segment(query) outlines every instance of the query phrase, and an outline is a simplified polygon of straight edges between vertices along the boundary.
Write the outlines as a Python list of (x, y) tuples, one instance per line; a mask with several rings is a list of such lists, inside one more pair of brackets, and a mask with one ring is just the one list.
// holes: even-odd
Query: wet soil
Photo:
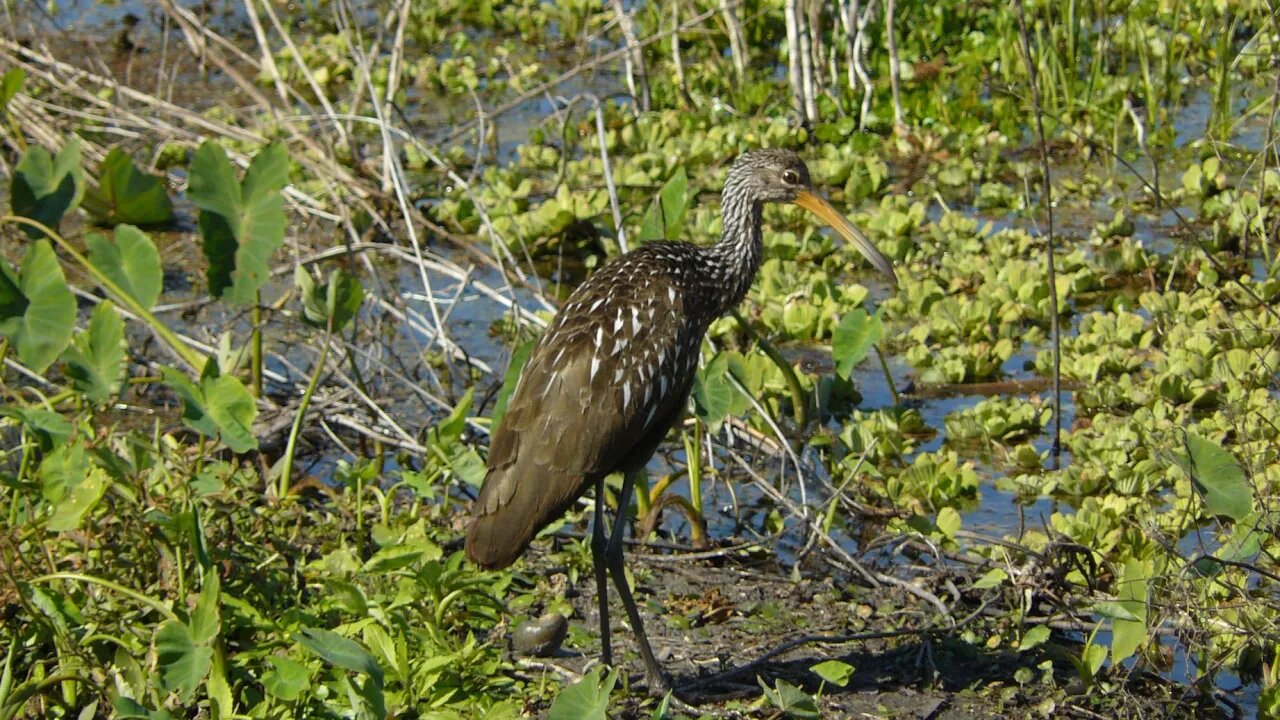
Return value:
[[(832, 575), (791, 578), (789, 572), (771, 560), (743, 563), (733, 559), (683, 561), (629, 553), (628, 565), (650, 642), (686, 706), (673, 715), (736, 718), (806, 717), (781, 711), (765, 696), (761, 686), (793, 685), (815, 698), (820, 718), (915, 718), (926, 719), (1056, 717), (1103, 718), (1209, 718), (1230, 716), (1211, 702), (1194, 702), (1185, 688), (1140, 671), (1118, 679), (1103, 693), (1096, 686), (1087, 697), (1067, 656), (1079, 654), (1079, 641), (1067, 635), (1025, 654), (1003, 645), (992, 650), (979, 645), (996, 630), (970, 621), (955, 631), (938, 628), (926, 632), (929, 614), (920, 601), (896, 587), (866, 588)], [(515, 658), (522, 675), (553, 672), (568, 682), (600, 663), (595, 587), (588, 571), (570, 588), (563, 567), (550, 567), (541, 559), (533, 559), (530, 572), (541, 573), (554, 585), (563, 583), (574, 612), (569, 644), (550, 659)], [(642, 661), (619, 599), (610, 591), (614, 652), (626, 671), (611, 705), (617, 718), (650, 718), (658, 701), (648, 696)], [(855, 668), (844, 688), (825, 682), (810, 668), (829, 659), (846, 663)], [(965, 616), (978, 607), (956, 611)], [(1050, 667), (1053, 680), (1044, 681)]]

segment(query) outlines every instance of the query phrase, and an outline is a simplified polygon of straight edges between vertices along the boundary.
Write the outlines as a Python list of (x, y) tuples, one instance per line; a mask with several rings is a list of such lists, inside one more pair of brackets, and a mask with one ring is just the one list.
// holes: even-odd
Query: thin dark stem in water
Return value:
[(1047, 233), (1046, 265), (1049, 294), (1053, 364), (1053, 392), (1054, 426), (1052, 448), (1053, 468), (1058, 469), (1060, 463), (1062, 406), (1061, 401), (1061, 366), (1059, 309), (1057, 299), (1056, 273), (1054, 260), (1055, 242), (1052, 190), (1047, 141), (1043, 125), (1043, 114), (1035, 60), (1031, 54), (1023, 4), (1022, 0), (1017, 0), (1017, 13), (1020, 39), (1031, 91), (1042, 170), (1043, 192), (1041, 196), (1041, 203), (1046, 213)]

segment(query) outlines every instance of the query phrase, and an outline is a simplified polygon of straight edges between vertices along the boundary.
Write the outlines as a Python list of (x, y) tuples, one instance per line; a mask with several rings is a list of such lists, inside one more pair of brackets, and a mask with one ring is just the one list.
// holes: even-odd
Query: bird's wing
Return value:
[[(682, 296), (664, 283), (602, 285), (608, 289), (575, 293), (529, 359), (502, 422), (492, 438), (486, 480), (476, 503), (468, 545), (474, 560), (482, 545), (504, 546), (515, 555), (481, 564), (496, 565), (512, 562), (536, 532), (564, 511), (596, 476), (613, 471), (657, 432), (657, 424), (669, 425), (686, 400), (699, 345), (689, 341)], [(480, 534), (501, 535), (486, 544)]]

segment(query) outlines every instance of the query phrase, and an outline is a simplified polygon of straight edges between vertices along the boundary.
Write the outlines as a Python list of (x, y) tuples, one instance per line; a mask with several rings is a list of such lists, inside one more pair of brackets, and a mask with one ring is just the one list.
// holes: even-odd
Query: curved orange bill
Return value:
[(817, 215), (833, 229), (859, 250), (874, 267), (888, 277), (892, 286), (897, 287), (896, 275), (891, 261), (881, 253), (870, 239), (866, 236), (842, 214), (816, 193), (802, 189), (793, 201), (797, 205), (810, 211)]

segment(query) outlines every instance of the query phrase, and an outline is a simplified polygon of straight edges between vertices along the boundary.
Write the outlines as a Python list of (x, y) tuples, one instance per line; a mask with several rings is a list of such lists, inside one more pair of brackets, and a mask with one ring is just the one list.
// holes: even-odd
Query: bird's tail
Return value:
[(509, 566), (525, 551), (539, 531), (564, 514), (590, 484), (592, 478), (567, 478), (536, 467), (523, 469), (518, 476), (511, 467), (490, 470), (473, 507), (473, 519), (467, 533), (465, 547), (468, 557), (479, 566), (489, 569), (500, 569)]
[(539, 528), (531, 527), (526, 523), (513, 522), (506, 512), (500, 511), (486, 514), (476, 514), (467, 532), (465, 548), (468, 557), (476, 564), (487, 569), (500, 569), (511, 565), (527, 548)]

